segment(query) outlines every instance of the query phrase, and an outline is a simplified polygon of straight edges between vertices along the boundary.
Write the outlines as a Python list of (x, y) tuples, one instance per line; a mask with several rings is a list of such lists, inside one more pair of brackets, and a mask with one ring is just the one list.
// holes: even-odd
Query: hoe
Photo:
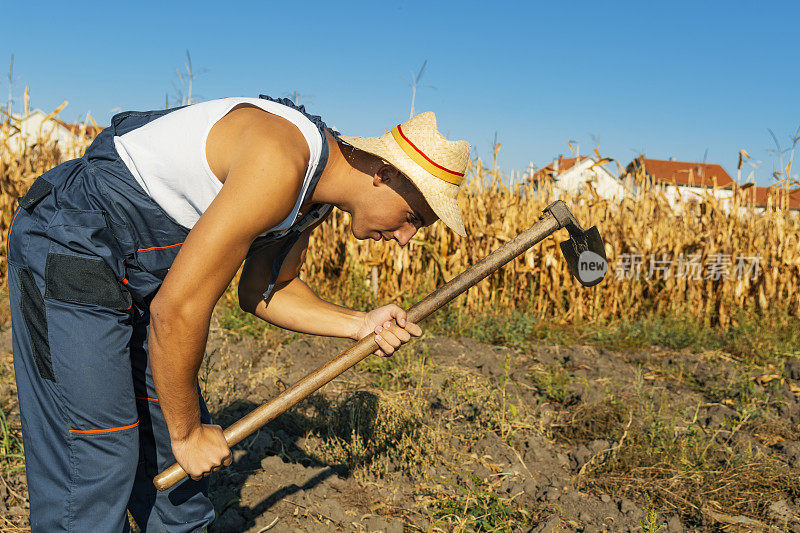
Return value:
[[(474, 285), (559, 229), (567, 228), (570, 239), (559, 243), (571, 274), (584, 286), (593, 286), (601, 282), (607, 269), (604, 245), (596, 225), (587, 230), (583, 229), (563, 201), (558, 200), (546, 207), (536, 223), (448, 282), (441, 286), (410, 308), (407, 313), (407, 320), (416, 323), (426, 318)], [(346, 350), (317, 369), (270, 401), (257, 408), (227, 428), (224, 433), (228, 446), (235, 445), (319, 389), (378, 349), (373, 333), (365, 337)], [(153, 478), (157, 490), (167, 490), (187, 476), (179, 464), (175, 463)]]

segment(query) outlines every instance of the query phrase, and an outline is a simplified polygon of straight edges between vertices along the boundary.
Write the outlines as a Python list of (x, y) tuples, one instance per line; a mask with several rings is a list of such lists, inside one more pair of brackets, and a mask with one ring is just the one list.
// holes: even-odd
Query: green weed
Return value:
[(243, 337), (249, 337), (258, 339), (263, 337), (265, 330), (274, 327), (252, 314), (242, 310), (238, 304), (236, 299), (232, 287), (220, 301), (216, 308), (216, 315), (218, 323), (218, 327), (228, 336), (237, 340)]
[(653, 508), (650, 508), (646, 516), (640, 523), (642, 529), (642, 533), (661, 533), (663, 526), (660, 522), (657, 511)]
[(458, 494), (444, 494), (440, 492), (429, 491), (427, 495), (435, 497), (432, 507), (431, 517), (435, 520), (434, 525), (442, 525), (455, 526), (458, 531), (493, 532), (507, 532), (516, 531), (532, 523), (535, 517), (531, 511), (516, 504), (512, 498), (501, 497), (484, 484), (477, 476), (471, 475), (473, 487), (467, 488), (455, 485)]
[(0, 407), (0, 465), (5, 472), (11, 472), (24, 469), (24, 454), (22, 438), (18, 431), (9, 426), (4, 410)]
[(760, 364), (776, 362), (795, 353), (800, 342), (800, 319), (783, 314), (758, 315), (741, 311), (727, 330), (697, 320), (688, 313), (680, 312), (658, 315), (651, 314), (631, 319), (564, 324), (541, 318), (522, 310), (474, 315), (461, 310), (458, 305), (451, 305), (424, 322), (423, 327), (432, 333), (451, 336), (456, 335), (474, 338), (482, 342), (528, 349), (531, 342), (540, 341), (557, 345), (586, 344), (613, 350), (644, 348), (653, 345), (679, 350), (689, 349), (695, 352), (706, 350), (722, 350), (745, 362)]
[(548, 401), (558, 403), (563, 403), (569, 393), (568, 386), (572, 381), (572, 377), (564, 368), (559, 365), (549, 365), (543, 370), (535, 370), (531, 371), (531, 378), (538, 388), (541, 395)]

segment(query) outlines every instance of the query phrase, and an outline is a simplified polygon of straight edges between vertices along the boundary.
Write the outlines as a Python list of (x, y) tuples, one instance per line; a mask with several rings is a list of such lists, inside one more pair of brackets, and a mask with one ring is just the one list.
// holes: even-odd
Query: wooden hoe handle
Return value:
[[(332, 359), (268, 402), (255, 409), (224, 430), (224, 434), (228, 445), (233, 446), (277, 417), (371, 354), (379, 348), (373, 333), (356, 342), (353, 346)], [(536, 223), (463, 272), (435, 290), (408, 310), (407, 320), (416, 323), (429, 316), (477, 283), (562, 227), (551, 212), (546, 211)], [(162, 491), (171, 487), (187, 476), (180, 464), (176, 463), (154, 477), (155, 488)]]

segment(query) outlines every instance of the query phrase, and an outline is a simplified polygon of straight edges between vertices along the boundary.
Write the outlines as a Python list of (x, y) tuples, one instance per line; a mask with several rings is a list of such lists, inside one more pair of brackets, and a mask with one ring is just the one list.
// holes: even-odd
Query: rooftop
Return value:
[(735, 183), (721, 165), (709, 163), (698, 163), (645, 158), (641, 156), (631, 162), (626, 168), (627, 173), (632, 173), (641, 169), (657, 183), (673, 184), (685, 186), (708, 187), (713, 187), (715, 184), (720, 187), (730, 188), (735, 187)]
[(535, 181), (546, 178), (553, 178), (568, 170), (581, 161), (589, 158), (585, 156), (579, 157), (565, 158), (561, 154), (559, 158), (542, 168), (533, 173), (529, 178), (530, 180)]
[(788, 202), (788, 209), (800, 210), (800, 189), (789, 189), (778, 186), (766, 187), (752, 186), (750, 187), (737, 189), (737, 194), (743, 195), (745, 202), (760, 207), (766, 207), (768, 203), (769, 198), (772, 197), (772, 205), (783, 205), (783, 202)]

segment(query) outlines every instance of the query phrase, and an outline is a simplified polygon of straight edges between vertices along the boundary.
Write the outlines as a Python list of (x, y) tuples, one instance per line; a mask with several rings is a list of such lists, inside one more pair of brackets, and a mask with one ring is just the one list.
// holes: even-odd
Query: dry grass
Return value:
[[(589, 465), (577, 478), (577, 484), (580, 489), (626, 496), (637, 501), (648, 502), (663, 512), (674, 512), (699, 525), (709, 513), (722, 512), (768, 520), (768, 504), (790, 495), (800, 494), (800, 476), (782, 461), (753, 452), (747, 446), (733, 445), (726, 442), (727, 432), (704, 432), (699, 426), (680, 427), (673, 425), (667, 417), (637, 418), (643, 414), (639, 412), (632, 417), (636, 421), (626, 427), (624, 423), (619, 423), (616, 428), (621, 435), (616, 446), (612, 447), (606, 454)], [(577, 425), (576, 430), (589, 430), (587, 426)]]

